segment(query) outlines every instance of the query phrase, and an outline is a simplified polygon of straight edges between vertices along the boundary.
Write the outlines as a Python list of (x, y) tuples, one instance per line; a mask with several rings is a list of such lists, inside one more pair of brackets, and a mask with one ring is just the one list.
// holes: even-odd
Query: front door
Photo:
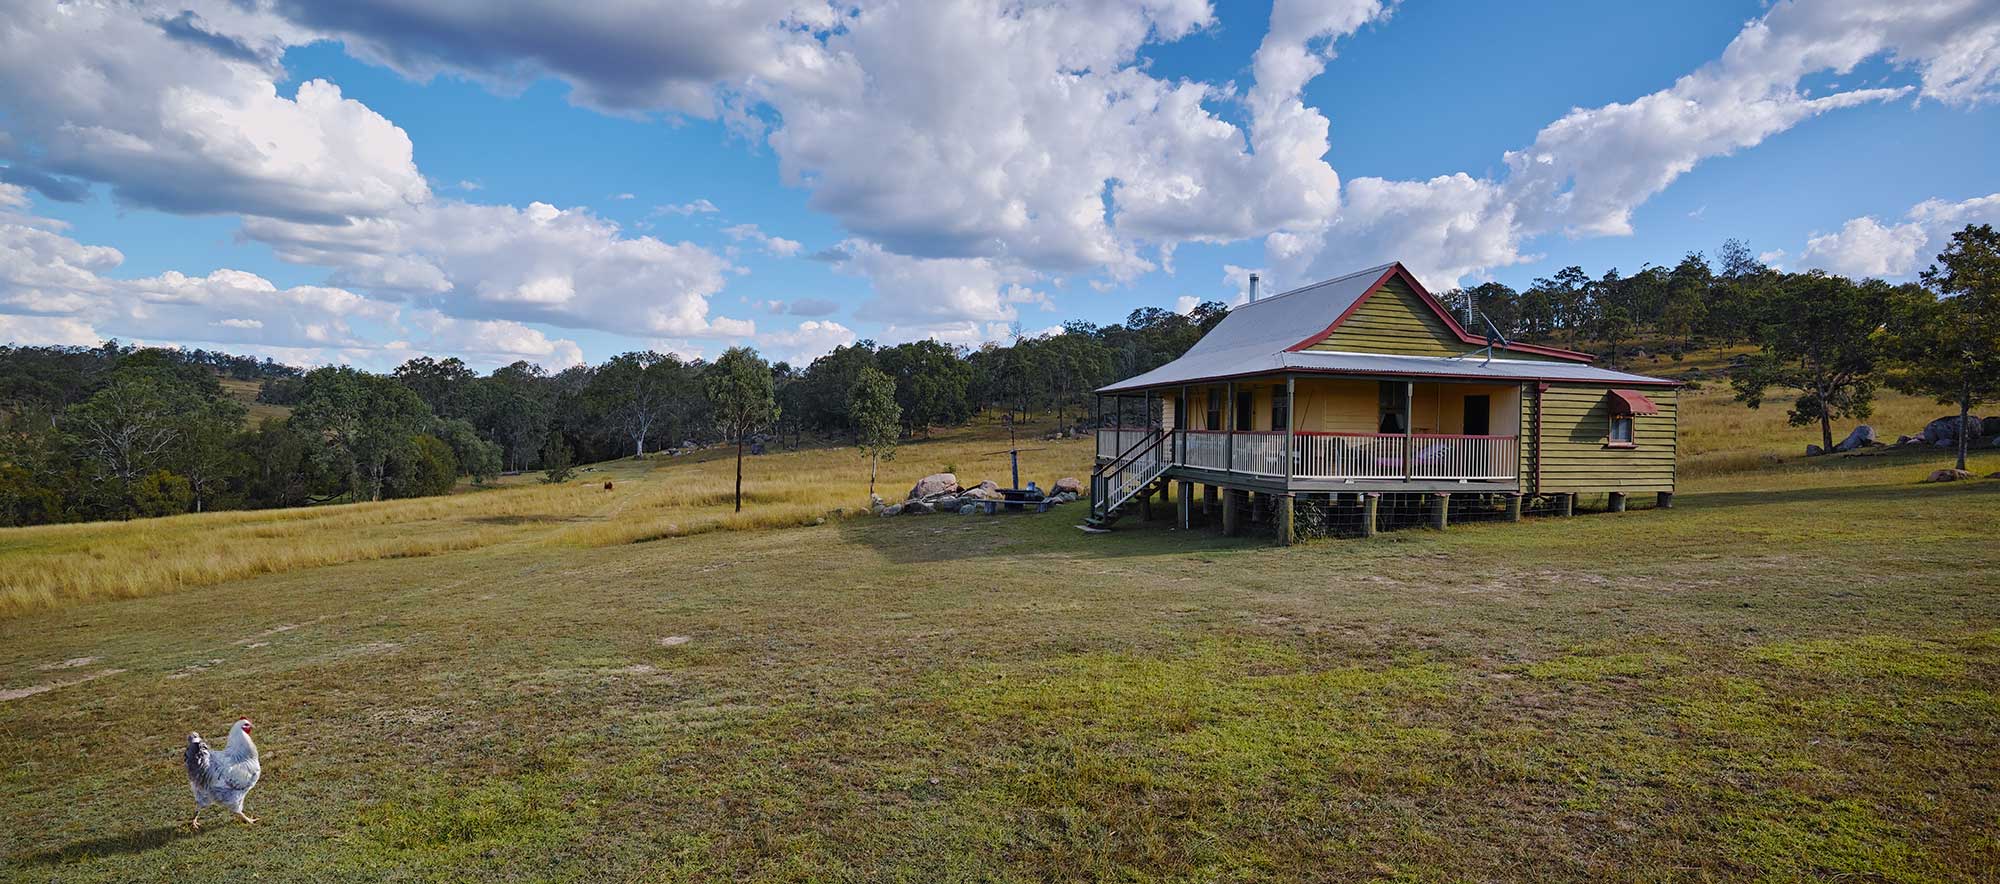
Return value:
[(1469, 395), (1464, 398), (1464, 434), (1478, 436), (1490, 435), (1490, 395)]

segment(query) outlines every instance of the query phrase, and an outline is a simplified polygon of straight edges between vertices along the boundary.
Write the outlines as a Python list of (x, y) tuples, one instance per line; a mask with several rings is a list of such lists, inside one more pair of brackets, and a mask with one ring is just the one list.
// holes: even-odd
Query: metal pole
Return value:
[(1414, 383), (1407, 380), (1405, 384), (1403, 457), (1404, 479), (1407, 483), (1412, 477), (1412, 470), (1414, 415)]
[(1189, 419), (1187, 414), (1191, 409), (1190, 388), (1186, 385), (1182, 385), (1180, 400), (1176, 410), (1176, 427), (1179, 432), (1175, 464), (1185, 464), (1187, 459), (1187, 446), (1189, 441), (1188, 426)]
[[(1287, 375), (1286, 380), (1287, 413), (1286, 442), (1285, 440), (1286, 483), (1287, 489), (1291, 487), (1294, 471), (1294, 452), (1296, 419), (1295, 376)], [(1290, 506), (1288, 494), (1286, 507)]]
[(1236, 398), (1235, 383), (1232, 379), (1227, 385), (1226, 399), (1224, 405), (1227, 431), (1226, 436), (1226, 443), (1225, 472), (1233, 472), (1234, 436), (1236, 428)]

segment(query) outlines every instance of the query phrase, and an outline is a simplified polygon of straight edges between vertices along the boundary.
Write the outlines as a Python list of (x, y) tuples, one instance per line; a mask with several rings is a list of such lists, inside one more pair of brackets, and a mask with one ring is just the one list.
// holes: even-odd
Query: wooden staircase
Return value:
[(1172, 434), (1153, 430), (1117, 457), (1097, 467), (1091, 476), (1091, 507), (1084, 523), (1085, 527), (1096, 530), (1105, 530), (1152, 492), (1166, 483), (1165, 473), (1172, 464), (1170, 446)]

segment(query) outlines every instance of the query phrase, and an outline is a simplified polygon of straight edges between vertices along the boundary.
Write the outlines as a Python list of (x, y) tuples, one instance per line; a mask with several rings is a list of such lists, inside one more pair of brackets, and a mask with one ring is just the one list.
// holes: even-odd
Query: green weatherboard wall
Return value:
[[(1670, 388), (1644, 388), (1639, 391), (1658, 406), (1659, 414), (1634, 417), (1634, 448), (1607, 448), (1610, 415), (1610, 384), (1552, 384), (1538, 396), (1528, 400), (1521, 463), (1524, 489), (1544, 493), (1617, 491), (1631, 493), (1674, 490), (1677, 441), (1677, 391)], [(1537, 458), (1540, 466), (1539, 487), (1532, 487)]]
[[(1448, 356), (1466, 353), (1482, 347), (1462, 342), (1402, 279), (1391, 278), (1358, 308), (1325, 340), (1312, 345), (1309, 349), (1406, 355)], [(1541, 361), (1562, 361), (1536, 354), (1518, 351), (1501, 351), (1502, 358)]]

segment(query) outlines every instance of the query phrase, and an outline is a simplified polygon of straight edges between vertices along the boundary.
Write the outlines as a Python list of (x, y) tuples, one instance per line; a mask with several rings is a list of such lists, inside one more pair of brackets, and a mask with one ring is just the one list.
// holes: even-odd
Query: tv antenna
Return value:
[[(1490, 364), (1496, 345), (1503, 348), (1511, 345), (1489, 317), (1475, 307), (1472, 311), (1486, 327), (1486, 341), (1485, 346), (1476, 352), (1482, 355), (1482, 366)], [(1460, 359), (1472, 354), (1457, 354), (1447, 358), (1454, 359)]]

